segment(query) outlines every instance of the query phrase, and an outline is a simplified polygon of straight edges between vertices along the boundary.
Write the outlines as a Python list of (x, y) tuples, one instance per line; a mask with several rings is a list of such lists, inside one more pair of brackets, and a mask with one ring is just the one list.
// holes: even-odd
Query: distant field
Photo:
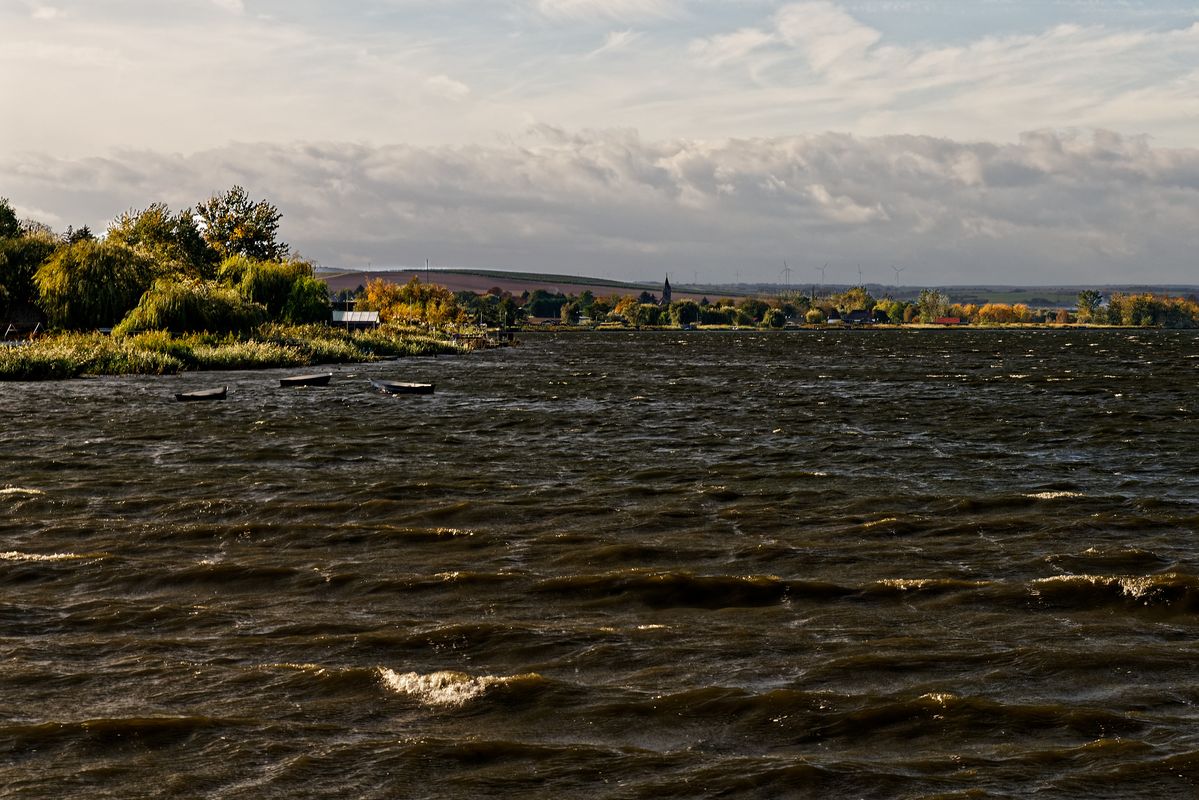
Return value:
[[(660, 296), (662, 283), (634, 283), (582, 276), (479, 270), (403, 270), (345, 271), (323, 270), (319, 276), (335, 291), (357, 288), (376, 278), (403, 284), (415, 277), (445, 286), (452, 291), (472, 291), (481, 294), (495, 287), (516, 295), (540, 289), (550, 292), (576, 295), (588, 290), (597, 296), (637, 294), (644, 290)], [(1199, 295), (1199, 285), (1140, 285), (1128, 284), (1104, 286), (947, 286), (935, 287), (946, 293), (955, 304), (1023, 303), (1035, 308), (1074, 307), (1079, 291), (1095, 288), (1105, 295), (1114, 292), (1147, 292), (1177, 296)], [(674, 299), (715, 299), (756, 295), (775, 296), (794, 292), (797, 288), (774, 284), (692, 285), (679, 283), (671, 286)], [(879, 298), (889, 295), (901, 300), (915, 300), (923, 287), (867, 285), (868, 292)], [(850, 287), (846, 285), (826, 285), (821, 291), (825, 294), (838, 293)], [(805, 294), (815, 287), (801, 287)]]
[[(444, 286), (452, 291), (472, 291), (480, 294), (496, 288), (518, 295), (540, 289), (553, 293), (574, 294), (589, 290), (596, 296), (639, 294), (644, 290), (660, 296), (663, 284), (639, 284), (578, 276), (546, 275), (475, 270), (432, 270), (427, 273), (423, 270), (367, 271), (345, 272), (322, 271), (320, 276), (333, 291), (356, 288), (373, 279), (381, 279), (397, 283), (406, 283), (414, 277)], [(672, 288), (673, 299), (700, 299), (705, 296), (712, 300), (729, 296), (740, 296), (742, 292), (733, 292), (726, 288), (693, 292), (678, 288)]]

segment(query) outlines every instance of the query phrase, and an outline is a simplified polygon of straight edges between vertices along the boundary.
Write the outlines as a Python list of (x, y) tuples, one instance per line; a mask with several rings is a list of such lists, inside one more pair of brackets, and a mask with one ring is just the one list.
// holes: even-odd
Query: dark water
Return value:
[[(589, 797), (1194, 797), (1199, 779), (1199, 442), (1195, 422), (1199, 340), (1192, 332), (916, 332), (529, 336), (522, 347), (467, 356), (340, 368), (330, 388), (277, 389), (278, 371), (0, 385), (0, 605), (0, 797)], [(366, 376), (437, 382), (433, 398), (396, 398), (370, 392)], [(171, 392), (229, 383), (226, 403), (175, 404)]]

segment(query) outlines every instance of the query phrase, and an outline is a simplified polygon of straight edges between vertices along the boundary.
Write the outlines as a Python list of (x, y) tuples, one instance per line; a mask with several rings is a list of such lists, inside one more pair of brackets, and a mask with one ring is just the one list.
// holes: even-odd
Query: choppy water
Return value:
[[(329, 388), (277, 389), (278, 371), (0, 385), (0, 797), (304, 797), (1187, 797), (1199, 781), (1199, 443), (1195, 423), (1199, 341), (1192, 332), (951, 332), (533, 335), (520, 348), (340, 369)], [(437, 382), (435, 396), (396, 398), (370, 392), (366, 376)], [(226, 403), (177, 404), (173, 391), (230, 384)]]

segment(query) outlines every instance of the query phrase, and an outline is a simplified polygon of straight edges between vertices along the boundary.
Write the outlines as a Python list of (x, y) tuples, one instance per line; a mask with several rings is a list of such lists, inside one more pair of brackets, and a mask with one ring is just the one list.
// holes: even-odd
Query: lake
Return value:
[[(1184, 797), (1199, 783), (1199, 437), (1195, 422), (1199, 334), (1181, 331), (916, 331), (528, 334), (518, 348), (336, 368), (329, 387), (278, 388), (285, 370), (0, 384), (0, 797), (579, 797)], [(395, 397), (371, 391), (368, 377), (436, 383), (432, 397)], [(173, 392), (229, 385), (226, 402), (174, 403)]]

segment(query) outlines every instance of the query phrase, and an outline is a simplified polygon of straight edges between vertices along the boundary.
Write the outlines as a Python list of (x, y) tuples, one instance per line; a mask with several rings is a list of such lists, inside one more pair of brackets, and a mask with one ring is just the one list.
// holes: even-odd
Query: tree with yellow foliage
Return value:
[(459, 306), (452, 292), (439, 284), (423, 283), (415, 276), (403, 286), (380, 279), (373, 279), (366, 285), (364, 298), (360, 302), (361, 309), (378, 311), (382, 322), (443, 327), (464, 321), (466, 315)]

